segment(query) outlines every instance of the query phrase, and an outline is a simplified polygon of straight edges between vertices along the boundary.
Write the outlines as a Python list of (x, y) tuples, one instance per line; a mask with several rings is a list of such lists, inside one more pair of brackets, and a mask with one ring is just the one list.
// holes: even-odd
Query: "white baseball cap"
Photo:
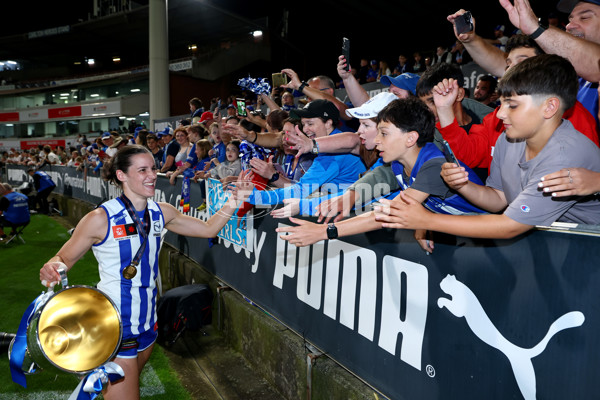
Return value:
[(382, 92), (373, 97), (359, 107), (351, 108), (346, 110), (346, 115), (359, 119), (364, 119), (373, 118), (377, 116), (380, 111), (384, 108), (391, 102), (398, 99), (397, 96), (392, 93), (388, 92)]

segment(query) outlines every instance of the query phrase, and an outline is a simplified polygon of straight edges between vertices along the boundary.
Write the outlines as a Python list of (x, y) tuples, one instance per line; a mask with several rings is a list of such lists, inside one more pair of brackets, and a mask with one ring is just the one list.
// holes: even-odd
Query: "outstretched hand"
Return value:
[(250, 159), (250, 166), (253, 172), (257, 174), (266, 179), (271, 179), (276, 172), (276, 170), (273, 164), (273, 155), (270, 155), (266, 160), (262, 160), (256, 157)]
[(228, 124), (222, 125), (222, 132), (230, 135), (240, 139), (241, 140), (247, 140), (248, 138), (253, 139), (253, 137), (256, 133), (252, 132), (252, 133), (240, 125)]
[(510, 0), (499, 0), (500, 5), (507, 11), (510, 21), (516, 28), (521, 30), (523, 34), (530, 35), (538, 28), (539, 24), (538, 19), (532, 9), (528, 0), (514, 0), (514, 6)]
[(289, 243), (299, 247), (307, 246), (315, 243), (321, 240), (327, 239), (326, 231), (327, 225), (314, 223), (300, 219), (290, 217), (289, 220), (297, 226), (283, 227), (277, 228), (275, 232), (282, 233), (288, 233), (280, 235), (280, 238), (289, 242)]
[(352, 190), (348, 190), (342, 195), (331, 198), (322, 202), (317, 206), (316, 213), (319, 223), (324, 222), (326, 225), (333, 217), (333, 222), (337, 222), (350, 214), (350, 211), (355, 204), (356, 192)]
[(375, 219), (382, 223), (382, 227), (386, 228), (405, 229), (427, 229), (427, 221), (431, 214), (418, 202), (403, 191), (393, 200), (381, 199), (382, 206), (375, 207)]
[(248, 171), (241, 171), (237, 178), (238, 179), (234, 182), (227, 184), (226, 189), (231, 191), (234, 199), (239, 202), (246, 201), (253, 191), (254, 185), (249, 177)]
[(300, 199), (296, 198), (283, 199), (284, 207), (276, 209), (271, 212), (271, 216), (274, 218), (286, 218), (294, 216), (300, 213)]
[(293, 131), (286, 132), (285, 136), (285, 140), (289, 142), (291, 149), (297, 150), (296, 158), (299, 158), (303, 154), (311, 153), (313, 144), (311, 139), (303, 133), (298, 125), (295, 125)]

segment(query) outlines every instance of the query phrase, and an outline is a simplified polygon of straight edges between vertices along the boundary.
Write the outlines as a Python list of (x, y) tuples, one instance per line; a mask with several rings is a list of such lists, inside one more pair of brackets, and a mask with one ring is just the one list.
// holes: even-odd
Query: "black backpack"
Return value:
[(157, 301), (158, 333), (158, 341), (169, 346), (174, 344), (184, 330), (198, 331), (204, 325), (210, 324), (212, 316), (211, 310), (212, 306), (213, 294), (209, 286), (205, 284), (192, 284), (170, 289)]

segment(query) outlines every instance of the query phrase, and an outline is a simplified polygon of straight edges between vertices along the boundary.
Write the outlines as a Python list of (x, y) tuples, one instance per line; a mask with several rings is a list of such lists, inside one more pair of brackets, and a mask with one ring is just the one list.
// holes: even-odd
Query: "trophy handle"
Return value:
[[(56, 271), (59, 273), (60, 277), (60, 282), (63, 289), (67, 287), (68, 285), (67, 271), (66, 266), (59, 266)], [(49, 295), (54, 293), (54, 285), (50, 285), (47, 290), (47, 294)], [(40, 305), (44, 304), (49, 298), (50, 297), (45, 297), (40, 301)]]
[(58, 274), (59, 273), (61, 280), (61, 285), (63, 289), (67, 287), (68, 285), (67, 271), (66, 268), (62, 267), (59, 267), (57, 270)]

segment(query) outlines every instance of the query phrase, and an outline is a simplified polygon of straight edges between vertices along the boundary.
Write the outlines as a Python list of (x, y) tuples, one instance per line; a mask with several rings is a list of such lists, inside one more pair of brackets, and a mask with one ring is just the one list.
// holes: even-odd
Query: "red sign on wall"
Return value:
[(73, 107), (68, 107), (54, 108), (48, 109), (48, 116), (50, 119), (55, 118), (64, 118), (80, 116), (82, 115), (81, 106), (71, 106)]
[(17, 112), (9, 112), (5, 113), (0, 113), (0, 122), (19, 121), (19, 113)]
[(26, 140), (20, 141), (20, 148), (24, 150), (30, 149), (33, 148), (37, 148), (38, 145), (50, 145), (54, 150), (57, 146), (61, 146), (65, 147), (65, 140), (46, 140), (40, 139), (42, 140)]

